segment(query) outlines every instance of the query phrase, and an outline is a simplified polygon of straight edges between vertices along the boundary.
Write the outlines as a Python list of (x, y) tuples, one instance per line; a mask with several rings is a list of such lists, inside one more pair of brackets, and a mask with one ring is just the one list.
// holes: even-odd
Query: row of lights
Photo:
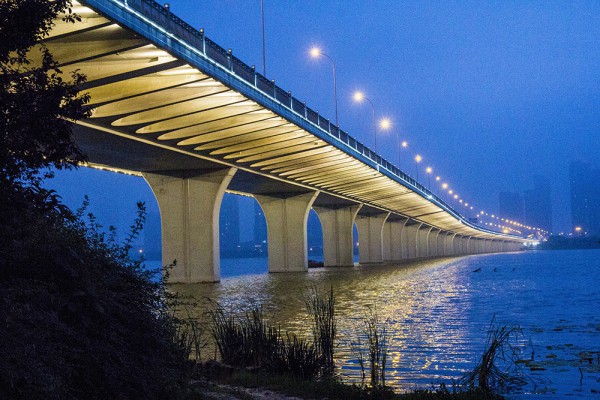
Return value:
[[(487, 222), (481, 221), (482, 225), (499, 228), (504, 233), (513, 233), (522, 234), (520, 228), (536, 232), (539, 234), (548, 234), (548, 232), (539, 228), (526, 225), (516, 221), (500, 217), (493, 214), (491, 216), (492, 222)], [(372, 111), (372, 120), (374, 145), (375, 153), (378, 153), (377, 138), (378, 130), (387, 131), (391, 129), (393, 124), (390, 118), (384, 116), (377, 123), (375, 117), (375, 107), (372, 101), (361, 91), (356, 91), (353, 95), (354, 102), (359, 103), (368, 103)], [(310, 51), (310, 56), (315, 59), (325, 57), (331, 64), (333, 77), (336, 126), (339, 126), (338, 116), (337, 101), (336, 73), (335, 64), (332, 58), (317, 47), (313, 47)], [(448, 183), (442, 181), (441, 176), (436, 176), (435, 181), (439, 183), (443, 193), (448, 195), (468, 210), (474, 210), (474, 206), (462, 199), (454, 190), (450, 188)], [(396, 138), (398, 154), (398, 167), (400, 170), (401, 149), (409, 147), (406, 140), (401, 141), (396, 130)], [(415, 163), (416, 181), (419, 181), (419, 164), (423, 161), (423, 157), (417, 153), (414, 158)], [(428, 189), (431, 190), (431, 177), (433, 173), (433, 168), (428, 165), (425, 169), (428, 180)], [(476, 215), (478, 221), (484, 217), (491, 217), (488, 213), (482, 211)]]

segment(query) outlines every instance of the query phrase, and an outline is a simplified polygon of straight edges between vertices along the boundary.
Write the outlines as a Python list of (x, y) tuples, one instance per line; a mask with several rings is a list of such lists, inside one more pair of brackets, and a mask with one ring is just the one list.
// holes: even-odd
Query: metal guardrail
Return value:
[[(293, 97), (290, 91), (286, 91), (276, 85), (274, 80), (270, 80), (256, 71), (254, 66), (249, 66), (234, 56), (231, 50), (226, 50), (205, 36), (203, 30), (197, 30), (175, 15), (166, 7), (153, 0), (117, 0), (139, 12), (177, 37), (194, 47), (206, 57), (248, 83), (262, 93), (307, 121), (331, 137), (336, 139), (370, 160), (376, 164), (379, 170), (384, 169), (401, 180), (411, 185), (427, 198), (435, 201), (464, 223), (473, 226), (468, 220), (439, 197), (394, 165), (377, 154), (368, 147), (355, 139), (310, 108), (303, 102)], [(476, 228), (495, 233), (501, 233), (493, 231), (477, 226)]]

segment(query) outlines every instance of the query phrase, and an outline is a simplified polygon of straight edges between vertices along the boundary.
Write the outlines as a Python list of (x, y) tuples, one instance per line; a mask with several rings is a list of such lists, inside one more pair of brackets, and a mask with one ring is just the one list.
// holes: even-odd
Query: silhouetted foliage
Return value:
[(41, 188), (42, 179), (52, 176), (51, 169), (73, 168), (85, 158), (72, 139), (72, 121), (86, 116), (85, 104), (88, 98), (78, 94), (77, 88), (85, 78), (76, 72), (66, 81), (57, 63), (45, 46), (35, 44), (46, 37), (54, 19), (61, 12), (69, 22), (78, 18), (69, 11), (69, 0), (0, 0), (0, 399), (171, 399), (180, 397), (188, 376), (189, 336), (182, 336), (186, 331), (170, 313), (168, 306), (170, 299), (156, 275), (143, 269), (140, 261), (129, 258), (129, 252), (143, 225), (145, 213), (142, 203), (129, 235), (124, 243), (117, 243), (114, 229), (104, 232), (91, 214), (84, 223), (85, 207), (73, 214), (61, 203), (58, 193)]
[(40, 179), (39, 170), (49, 167), (60, 169), (73, 167), (86, 158), (72, 140), (71, 121), (87, 117), (88, 111), (84, 108), (89, 96), (78, 94), (78, 87), (86, 78), (75, 70), (66, 81), (57, 61), (43, 44), (36, 44), (47, 36), (52, 26), (53, 19), (60, 13), (64, 13), (66, 21), (73, 21), (78, 18), (70, 12), (70, 0), (15, 0), (11, 1), (1, 0), (0, 5), (0, 182), (5, 190), (14, 188), (14, 181), (37, 185)]
[(23, 399), (39, 398), (132, 399), (161, 399), (176, 398), (186, 384), (188, 348), (177, 341), (177, 328), (168, 309), (160, 280), (152, 279), (153, 273), (143, 269), (140, 261), (129, 259), (130, 246), (143, 224), (144, 210), (141, 204), (139, 214), (124, 245), (116, 242), (114, 230), (104, 233), (90, 215), (88, 224), (82, 221), (83, 211), (64, 219), (58, 212), (43, 212), (33, 208), (22, 214), (18, 225), (1, 226), (3, 232), (11, 231), (10, 237), (3, 235), (0, 250), (0, 338), (0, 398)]

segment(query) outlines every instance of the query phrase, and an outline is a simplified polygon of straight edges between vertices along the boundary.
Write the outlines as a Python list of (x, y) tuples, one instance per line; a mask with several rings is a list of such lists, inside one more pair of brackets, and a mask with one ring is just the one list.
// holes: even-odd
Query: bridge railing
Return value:
[(420, 191), (426, 197), (435, 201), (461, 220), (466, 221), (466, 219), (443, 200), (397, 167), (354, 138), (327, 119), (322, 117), (318, 112), (306, 106), (306, 102), (303, 102), (292, 96), (291, 91), (286, 91), (276, 85), (274, 80), (270, 80), (256, 71), (254, 66), (249, 66), (234, 56), (231, 50), (226, 50), (205, 36), (203, 30), (197, 30), (172, 13), (169, 9), (153, 0), (118, 0), (139, 12), (146, 17), (195, 48), (209, 59), (250, 84), (256, 89), (312, 124), (317, 128), (350, 147), (358, 153), (374, 162), (379, 170), (384, 169)]

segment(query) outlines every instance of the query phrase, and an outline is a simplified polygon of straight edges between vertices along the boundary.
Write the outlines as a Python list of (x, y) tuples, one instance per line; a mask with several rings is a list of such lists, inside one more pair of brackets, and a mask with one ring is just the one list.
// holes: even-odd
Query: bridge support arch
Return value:
[(374, 215), (359, 215), (355, 221), (359, 236), (359, 263), (379, 263), (383, 262), (383, 227), (390, 213), (386, 211), (385, 213)]
[(307, 218), (312, 205), (319, 192), (311, 192), (291, 197), (283, 198), (261, 195), (254, 196), (262, 208), (266, 219), (268, 244), (268, 272), (292, 272), (307, 271), (308, 267), (307, 242)]
[(389, 220), (392, 218), (398, 218), (395, 216), (390, 216), (384, 225), (383, 235), (384, 249), (383, 257), (384, 261), (398, 261), (407, 257), (403, 253), (403, 235), (405, 237), (404, 226), (409, 219), (403, 218), (396, 220)]
[(444, 240), (444, 254), (448, 256), (451, 256), (456, 254), (454, 251), (453, 243), (456, 236), (456, 233), (454, 233), (448, 232)]
[(433, 228), (430, 226), (422, 223), (417, 233), (417, 258), (423, 258), (428, 256), (428, 238), (429, 234)]
[(323, 234), (323, 244), (324, 266), (354, 266), (353, 249), (353, 227), (356, 216), (362, 205), (358, 205), (334, 209), (325, 207), (313, 207), (321, 222)]
[(175, 259), (178, 265), (170, 272), (169, 281), (174, 283), (218, 282), (220, 278), (219, 215), (222, 198), (229, 183), (237, 170), (235, 167), (221, 170), (176, 172), (144, 173), (143, 175), (153, 191), (159, 206), (161, 217), (162, 245), (162, 263), (169, 266)]

